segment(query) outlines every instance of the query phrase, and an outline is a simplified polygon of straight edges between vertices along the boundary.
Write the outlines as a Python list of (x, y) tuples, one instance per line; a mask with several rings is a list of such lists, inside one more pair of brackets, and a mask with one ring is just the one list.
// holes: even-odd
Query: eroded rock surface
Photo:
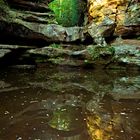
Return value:
[(114, 34), (115, 35), (119, 36), (119, 35), (123, 36), (136, 35), (140, 35), (140, 16), (139, 18), (140, 12), (140, 5), (139, 1), (119, 0), (97, 0), (99, 1), (93, 0), (89, 0), (89, 7), (88, 11), (89, 15), (89, 19), (90, 21), (94, 21), (98, 25), (102, 23), (108, 18), (110, 20), (114, 21), (116, 24), (116, 28)]

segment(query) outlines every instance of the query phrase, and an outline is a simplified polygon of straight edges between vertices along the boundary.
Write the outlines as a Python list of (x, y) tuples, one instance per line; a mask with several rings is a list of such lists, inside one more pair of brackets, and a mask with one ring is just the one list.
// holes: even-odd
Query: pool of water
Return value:
[(51, 67), (50, 66), (31, 70), (12, 69), (0, 70), (0, 140), (140, 140), (140, 72), (128, 71), (114, 71), (88, 70), (76, 68), (60, 67)]

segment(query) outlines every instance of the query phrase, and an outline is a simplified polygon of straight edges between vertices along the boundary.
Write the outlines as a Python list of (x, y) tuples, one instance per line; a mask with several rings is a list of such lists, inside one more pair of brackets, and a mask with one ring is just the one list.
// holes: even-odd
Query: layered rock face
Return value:
[[(57, 1), (45, 0), (38, 1), (32, 0), (33, 1), (27, 0), (11, 0), (13, 1), (7, 0), (7, 3), (2, 0), (0, 0), (0, 41), (2, 40), (1, 38), (5, 35), (5, 45), (1, 44), (0, 48), (2, 52), (1, 58), (15, 56), (15, 54), (18, 54), (19, 59), (24, 56), (27, 60), (33, 58), (33, 64), (37, 62), (36, 59), (39, 54), (39, 62), (42, 61), (43, 56), (43, 62), (50, 62), (54, 64), (60, 64), (76, 66), (81, 66), (89, 64), (95, 67), (97, 66), (103, 68), (113, 68), (112, 65), (119, 67), (123, 62), (123, 65), (127, 65), (136, 66), (139, 70), (140, 64), (140, 57), (139, 52), (140, 44), (138, 40), (140, 33), (140, 2), (135, 0), (88, 0), (87, 3), (88, 7), (87, 9), (88, 13), (85, 14), (84, 23), (82, 27), (77, 26), (71, 27), (65, 27), (57, 22), (56, 17), (57, 14), (60, 13), (63, 15), (61, 11), (63, 5), (59, 5), (57, 11), (53, 10), (49, 7), (49, 3)], [(123, 40), (119, 39), (116, 39), (118, 47), (112, 45), (113, 39), (119, 36), (127, 38), (130, 37), (134, 38), (134, 41), (130, 41), (130, 45), (128, 40), (123, 43)], [(22, 44), (19, 39), (23, 40), (23, 43), (27, 40), (28, 43)], [(67, 9), (62, 12), (67, 15), (68, 15)], [(13, 42), (8, 43), (9, 37), (6, 36), (10, 36), (10, 40)], [(74, 10), (71, 14), (71, 17), (73, 17)], [(69, 17), (67, 20), (65, 15), (65, 20), (69, 21)], [(124, 49), (127, 50), (125, 55)], [(74, 46), (78, 43), (77, 47)], [(43, 48), (37, 49), (42, 46)], [(55, 8), (55, 5), (51, 6)], [(11, 38), (14, 37), (13, 41)], [(0, 60), (3, 62), (4, 59)], [(61, 9), (59, 12), (59, 7)], [(81, 1), (85, 2), (86, 0)]]
[(140, 35), (140, 2), (137, 0), (89, 0), (88, 3), (89, 7), (88, 9), (89, 19), (90, 23), (92, 21), (98, 25), (105, 22), (106, 24), (109, 23), (110, 20), (116, 24), (116, 28), (114, 34), (115, 35), (127, 36), (130, 35)]

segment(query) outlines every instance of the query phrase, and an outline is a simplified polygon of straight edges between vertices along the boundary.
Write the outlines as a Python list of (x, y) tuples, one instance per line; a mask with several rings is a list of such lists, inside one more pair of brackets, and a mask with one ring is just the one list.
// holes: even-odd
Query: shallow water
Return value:
[(45, 68), (39, 68), (35, 70), (28, 70), (12, 69), (0, 70), (0, 140), (100, 140), (140, 140), (140, 73), (132, 71), (103, 71), (87, 70), (75, 68), (61, 67), (47, 67)]

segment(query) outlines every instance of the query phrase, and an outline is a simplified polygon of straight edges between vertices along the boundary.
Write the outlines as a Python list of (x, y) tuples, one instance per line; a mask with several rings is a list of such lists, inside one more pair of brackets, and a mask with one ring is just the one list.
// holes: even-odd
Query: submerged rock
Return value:
[(140, 97), (140, 76), (136, 76), (138, 77), (123, 77), (119, 78), (114, 81), (114, 85), (112, 91), (110, 93), (114, 98), (115, 99), (139, 99)]

